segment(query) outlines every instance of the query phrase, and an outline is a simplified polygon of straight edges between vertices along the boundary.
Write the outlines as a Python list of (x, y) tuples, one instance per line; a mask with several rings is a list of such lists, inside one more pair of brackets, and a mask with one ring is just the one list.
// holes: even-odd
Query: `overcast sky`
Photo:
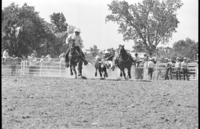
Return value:
[[(25, 2), (30, 6), (34, 6), (36, 11), (40, 13), (38, 14), (47, 21), (50, 22), (50, 15), (54, 12), (61, 12), (65, 15), (67, 23), (75, 26), (81, 29), (81, 35), (83, 39), (85, 48), (88, 48), (96, 44), (100, 49), (105, 49), (113, 47), (116, 48), (121, 43), (125, 44), (127, 49), (131, 49), (133, 45), (133, 41), (127, 42), (122, 41), (122, 35), (118, 34), (117, 30), (118, 26), (112, 22), (105, 23), (105, 18), (107, 14), (111, 14), (109, 13), (107, 4), (111, 3), (112, 0), (2, 0), (2, 8), (6, 7), (13, 2), (17, 4), (21, 7)], [(173, 36), (169, 43), (169, 47), (176, 41), (187, 38), (188, 37), (197, 42), (198, 40), (198, 0), (182, 0), (183, 4), (184, 4), (181, 8), (177, 13), (180, 22), (178, 25), (177, 32), (173, 34)], [(131, 3), (136, 2), (140, 2), (143, 0), (125, 0)]]

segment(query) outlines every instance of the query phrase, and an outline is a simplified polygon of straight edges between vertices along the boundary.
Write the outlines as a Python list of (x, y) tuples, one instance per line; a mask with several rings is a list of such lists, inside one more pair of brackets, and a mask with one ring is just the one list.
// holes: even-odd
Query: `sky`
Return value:
[[(39, 12), (40, 17), (44, 18), (48, 22), (50, 22), (50, 15), (55, 12), (61, 12), (65, 15), (67, 23), (74, 26), (80, 28), (84, 46), (84, 49), (88, 49), (94, 45), (101, 49), (113, 48), (117, 48), (119, 44), (124, 44), (126, 48), (132, 50), (132, 46), (135, 45), (133, 41), (124, 42), (122, 35), (118, 33), (117, 28), (118, 30), (118, 25), (114, 23), (110, 22), (105, 23), (105, 18), (110, 12), (107, 5), (113, 1), (111, 0), (2, 0), (2, 8), (9, 6), (13, 2), (21, 7), (25, 2), (30, 6), (35, 6), (35, 11)], [(189, 38), (198, 43), (198, 0), (182, 0), (184, 5), (177, 11), (177, 17), (180, 22), (178, 25), (177, 32), (173, 34), (172, 38), (169, 41), (168, 45), (164, 46), (172, 46), (174, 42), (184, 39)], [(141, 2), (143, 0), (126, 0), (129, 4)]]

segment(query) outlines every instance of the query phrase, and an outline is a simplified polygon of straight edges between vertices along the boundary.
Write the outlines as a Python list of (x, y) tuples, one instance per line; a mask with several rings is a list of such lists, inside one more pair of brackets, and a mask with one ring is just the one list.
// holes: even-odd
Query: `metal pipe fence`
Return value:
[[(56, 59), (52, 60), (54, 61), (48, 62), (42, 62), (30, 63), (32, 62), (25, 60), (20, 62), (22, 63), (18, 64), (6, 64), (8, 65), (3, 64), (2, 67), (2, 75), (5, 76), (15, 75), (22, 76), (30, 76), (57, 77), (71, 77), (68, 69), (65, 68), (65, 63)], [(166, 64), (164, 63), (159, 63), (154, 69), (154, 80), (163, 80), (165, 75), (166, 67), (165, 68)], [(189, 79), (192, 80), (198, 80), (198, 65), (194, 63), (190, 63), (188, 66)], [(85, 72), (86, 76), (94, 77), (94, 65), (90, 64), (90, 66), (84, 66), (83, 69), (84, 72), (83, 73)], [(139, 67), (135, 68), (133, 66), (131, 73), (134, 77), (132, 77), (135, 78), (135, 71), (136, 69), (140, 72), (136, 73), (141, 75), (137, 75), (140, 76), (139, 79), (142, 79), (143, 73), (143, 67)], [(115, 74), (118, 72), (111, 71), (113, 70), (108, 70), (108, 74), (112, 75), (114, 79), (114, 77), (119, 77)], [(176, 73), (172, 72), (173, 78), (175, 78), (175, 74)], [(113, 72), (115, 73), (113, 74), (112, 74)]]

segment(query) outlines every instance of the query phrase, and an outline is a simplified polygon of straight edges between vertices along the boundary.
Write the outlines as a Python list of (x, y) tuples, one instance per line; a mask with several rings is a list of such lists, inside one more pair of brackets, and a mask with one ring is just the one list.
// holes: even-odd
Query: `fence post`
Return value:
[(195, 72), (196, 76), (195, 75), (195, 80), (198, 80), (198, 66), (197, 64)]
[(21, 70), (20, 75), (23, 74), (23, 61), (21, 61), (20, 65), (21, 69), (20, 67)]
[(43, 65), (42, 64), (44, 63), (40, 62), (40, 74), (39, 74), (41, 77), (42, 73), (42, 67)]
[(62, 62), (60, 60), (59, 64), (60, 74), (60, 78), (62, 75)]

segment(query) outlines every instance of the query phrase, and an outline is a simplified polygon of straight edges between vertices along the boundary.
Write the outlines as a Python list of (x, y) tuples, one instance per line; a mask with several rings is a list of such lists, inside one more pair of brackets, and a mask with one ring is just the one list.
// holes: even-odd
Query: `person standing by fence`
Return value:
[(135, 79), (139, 79), (139, 67), (138, 69), (140, 61), (140, 60), (137, 53), (135, 53)]
[(2, 60), (3, 58), (3, 63), (7, 62), (6, 61), (10, 56), (9, 57), (8, 49), (6, 49), (3, 51)]
[(144, 58), (143, 72), (143, 80), (148, 80), (148, 57), (145, 53)]
[(150, 58), (148, 62), (148, 75), (150, 80), (152, 80), (152, 77), (154, 69), (155, 64), (154, 63), (154, 59), (152, 58)]
[(172, 70), (173, 64), (171, 59), (168, 59), (168, 61), (166, 65), (166, 69), (165, 80), (167, 80), (171, 79), (172, 81)]
[(183, 62), (181, 62), (181, 69), (183, 73), (184, 81), (185, 79), (189, 80), (188, 71), (188, 65), (186, 57), (184, 57), (183, 60)]
[(178, 56), (176, 59), (175, 68), (176, 78), (177, 80), (181, 80), (181, 75), (180, 71), (181, 69), (181, 65), (180, 58)]

